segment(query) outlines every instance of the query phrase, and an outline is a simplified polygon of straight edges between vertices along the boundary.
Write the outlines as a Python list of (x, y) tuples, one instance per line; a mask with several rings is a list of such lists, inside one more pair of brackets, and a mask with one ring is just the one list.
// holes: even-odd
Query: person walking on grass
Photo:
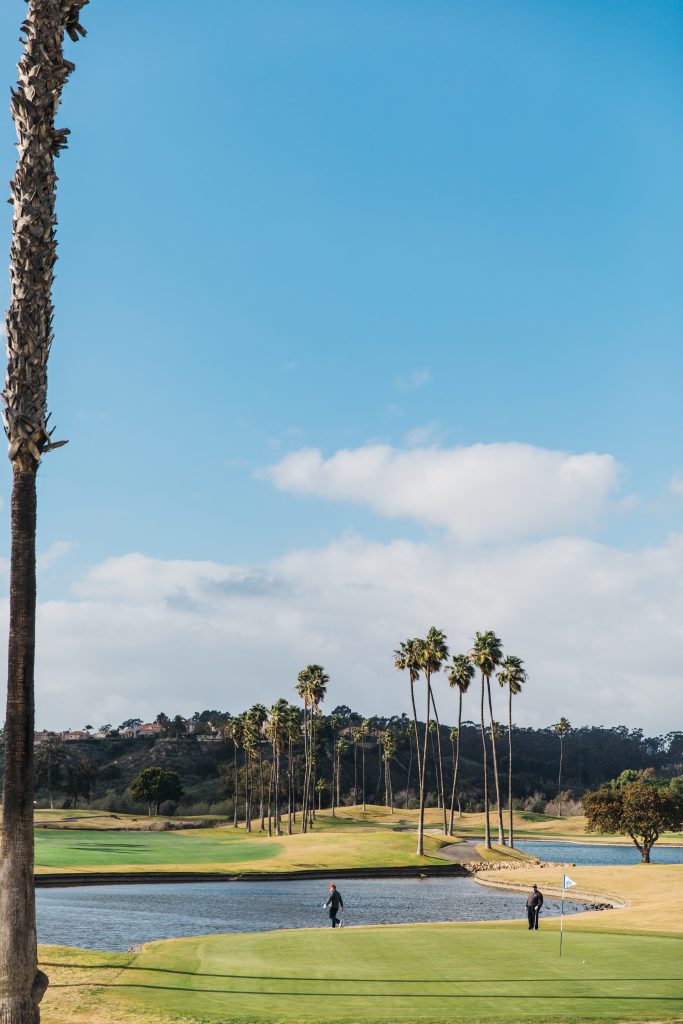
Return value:
[(527, 898), (526, 905), (528, 921), (528, 926), (529, 930), (538, 930), (538, 920), (540, 911), (543, 904), (543, 895), (538, 888), (536, 884), (533, 884), (532, 889)]
[(328, 899), (324, 905), (325, 908), (328, 908), (332, 927), (341, 926), (343, 922), (338, 919), (337, 914), (340, 908), (343, 910), (343, 900), (341, 895), (334, 884), (330, 884), (329, 887), (330, 894)]

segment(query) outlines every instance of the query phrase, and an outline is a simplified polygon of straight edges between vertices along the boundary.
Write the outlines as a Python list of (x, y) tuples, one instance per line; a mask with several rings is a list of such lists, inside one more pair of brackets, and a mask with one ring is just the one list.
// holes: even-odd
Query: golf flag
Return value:
[(565, 874), (563, 876), (563, 889), (565, 890), (572, 887), (577, 884), (572, 880)]

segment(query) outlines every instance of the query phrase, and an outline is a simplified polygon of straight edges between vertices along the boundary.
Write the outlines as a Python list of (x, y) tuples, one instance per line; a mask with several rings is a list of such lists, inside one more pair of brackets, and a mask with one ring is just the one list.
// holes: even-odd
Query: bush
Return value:
[(556, 797), (550, 800), (545, 804), (544, 813), (551, 816), (559, 816), (568, 817), (582, 814), (583, 810), (581, 800), (575, 798), (571, 790), (562, 791), (561, 798)]

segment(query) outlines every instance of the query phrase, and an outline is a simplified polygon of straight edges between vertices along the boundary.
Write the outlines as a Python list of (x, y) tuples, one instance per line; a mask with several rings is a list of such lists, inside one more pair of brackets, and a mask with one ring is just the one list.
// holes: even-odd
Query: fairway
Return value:
[(36, 829), (36, 873), (107, 871), (156, 871), (203, 870), (215, 872), (246, 873), (250, 871), (290, 871), (382, 866), (404, 866), (445, 863), (434, 856), (443, 841), (431, 835), (425, 839), (426, 857), (418, 858), (415, 854), (415, 833), (347, 826), (339, 833), (329, 829), (304, 835), (298, 834), (270, 839), (266, 835), (228, 828), (161, 832), (119, 832), (91, 829)]
[[(426, 925), (213, 936), (149, 944), (137, 957), (45, 949), (42, 959), (60, 987), (47, 990), (43, 1024), (59, 1024), (67, 1020), (163, 1020), (246, 1021), (264, 1024), (329, 1021), (360, 1022), (459, 1021), (627, 1021), (674, 1020), (683, 1016), (682, 939), (672, 937), (600, 934), (574, 931), (567, 937), (564, 956), (559, 959), (557, 931), (529, 933), (523, 923), (511, 927)], [(72, 965), (59, 969), (56, 965), (65, 959)]]

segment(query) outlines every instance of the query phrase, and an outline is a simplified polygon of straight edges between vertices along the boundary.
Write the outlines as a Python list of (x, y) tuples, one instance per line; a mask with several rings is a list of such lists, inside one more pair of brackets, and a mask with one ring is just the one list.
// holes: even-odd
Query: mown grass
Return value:
[(347, 826), (340, 830), (317, 829), (312, 833), (272, 838), (229, 828), (150, 833), (129, 833), (89, 830), (36, 830), (36, 872), (45, 873), (103, 871), (207, 871), (234, 874), (252, 871), (269, 872), (385, 866), (416, 866), (444, 862), (435, 856), (444, 839), (431, 835), (425, 837), (426, 857), (418, 858), (415, 853), (415, 835), (411, 832), (397, 832), (385, 829), (354, 828)]
[(269, 1024), (312, 1024), (316, 1022), (463, 1022), (636, 1021), (674, 1021), (683, 1015), (682, 939), (672, 937), (594, 933), (573, 929), (565, 935), (564, 954), (560, 959), (557, 931), (529, 932), (517, 922), (512, 928), (499, 925), (443, 925), (399, 926), (212, 936), (149, 944), (140, 955), (98, 954), (47, 948), (40, 957), (53, 982), (44, 1002), (43, 1024), (119, 1024), (136, 1024), (140, 1021), (233, 1021)]

